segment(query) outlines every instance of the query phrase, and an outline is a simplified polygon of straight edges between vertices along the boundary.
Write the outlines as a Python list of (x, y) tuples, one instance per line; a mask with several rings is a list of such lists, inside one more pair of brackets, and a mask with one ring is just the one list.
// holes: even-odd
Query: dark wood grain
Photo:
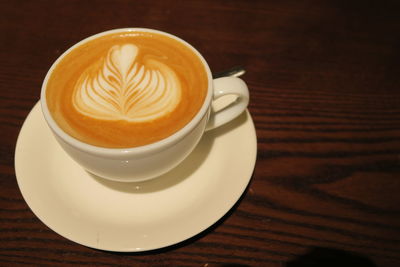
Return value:
[[(400, 5), (398, 1), (259, 1), (0, 1), (0, 181), (0, 266), (167, 266), (277, 266), (298, 266), (315, 261), (344, 262), (367, 266), (400, 266)], [(154, 28), (175, 34), (190, 42), (201, 51), (212, 69), (218, 71), (240, 64), (246, 66), (247, 72), (243, 79), (248, 83), (251, 93), (250, 111), (255, 123), (258, 139), (258, 157), (251, 183), (239, 202), (226, 216), (204, 233), (169, 248), (138, 254), (111, 253), (90, 249), (69, 241), (50, 230), (32, 213), (23, 199), (16, 182), (13, 159), (16, 140), (23, 121), (39, 98), (41, 83), (50, 65), (64, 50), (85, 37), (108, 29), (135, 26)]]

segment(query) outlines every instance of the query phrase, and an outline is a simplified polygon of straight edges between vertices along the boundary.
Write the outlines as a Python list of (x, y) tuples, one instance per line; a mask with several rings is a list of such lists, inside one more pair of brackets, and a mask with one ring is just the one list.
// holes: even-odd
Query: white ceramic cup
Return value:
[[(70, 48), (59, 57), (49, 70), (44, 80), (41, 91), (41, 105), (44, 118), (62, 147), (74, 160), (90, 173), (111, 180), (123, 182), (137, 182), (151, 179), (159, 176), (171, 170), (184, 160), (191, 152), (199, 142), (205, 131), (213, 129), (234, 119), (246, 109), (249, 99), (249, 94), (247, 86), (241, 79), (233, 77), (224, 77), (213, 80), (209, 66), (200, 53), (188, 43), (173, 35), (156, 30), (140, 28), (124, 28), (103, 32), (84, 39)], [(69, 53), (77, 47), (90, 40), (109, 34), (127, 31), (147, 31), (165, 35), (182, 43), (193, 51), (202, 62), (207, 73), (208, 81), (207, 95), (203, 104), (193, 119), (181, 129), (172, 135), (157, 142), (142, 146), (129, 148), (107, 148), (94, 146), (80, 141), (69, 135), (60, 128), (52, 117), (47, 105), (46, 93), (47, 83), (56, 65)], [(233, 95), (237, 96), (236, 100), (225, 108), (217, 112), (212, 112), (212, 103), (217, 99), (226, 95)]]

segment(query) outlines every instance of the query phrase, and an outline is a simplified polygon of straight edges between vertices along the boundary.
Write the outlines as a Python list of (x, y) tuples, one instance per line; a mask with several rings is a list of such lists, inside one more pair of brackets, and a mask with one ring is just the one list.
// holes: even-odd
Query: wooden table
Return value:
[[(0, 8), (0, 176), (0, 266), (68, 266), (280, 266), (302, 266), (306, 263), (327, 262), (339, 267), (339, 262), (353, 263), (357, 266), (400, 266), (400, 6), (398, 1), (259, 1), (0, 1)], [(91, 249), (71, 242), (46, 227), (31, 211), (23, 199), (16, 181), (14, 165), (14, 150), (19, 131), (27, 115), (39, 98), (41, 84), (49, 67), (64, 50), (85, 37), (108, 29), (137, 26), (153, 28), (170, 32), (190, 42), (202, 52), (213, 71), (219, 71), (234, 65), (244, 65), (247, 71), (243, 79), (248, 83), (251, 94), (249, 109), (255, 124), (258, 141), (258, 156), (251, 182), (241, 199), (222, 220), (198, 236), (168, 248), (137, 254), (112, 253)]]

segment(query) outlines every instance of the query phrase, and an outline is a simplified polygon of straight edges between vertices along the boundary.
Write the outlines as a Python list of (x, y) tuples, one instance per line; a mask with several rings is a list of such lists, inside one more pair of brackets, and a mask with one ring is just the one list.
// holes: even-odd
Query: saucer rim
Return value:
[[(73, 237), (73, 234), (68, 235), (59, 230), (56, 225), (49, 225), (46, 218), (41, 211), (34, 207), (31, 206), (29, 193), (23, 191), (23, 180), (20, 171), (23, 166), (20, 166), (18, 156), (21, 152), (21, 138), (23, 131), (26, 131), (26, 123), (30, 120), (34, 119), (35, 112), (40, 113), (40, 101), (38, 101), (30, 111), (25, 120), (18, 135), (15, 151), (14, 161), (15, 163), (15, 171), (17, 183), (23, 197), (28, 206), (38, 219), (50, 229), (59, 235), (75, 243), (88, 247), (105, 251), (124, 252), (139, 252), (152, 251), (176, 245), (196, 236), (200, 234), (214, 225), (224, 217), (235, 205), (240, 200), (249, 184), (253, 174), (256, 162), (257, 154), (257, 138), (254, 123), (248, 110), (246, 110), (246, 122), (238, 127), (246, 127), (247, 134), (252, 135), (252, 143), (255, 148), (249, 148), (250, 152), (252, 155), (251, 164), (245, 167), (249, 174), (241, 178), (243, 183), (240, 190), (231, 193), (233, 200), (228, 204), (229, 208), (224, 208), (224, 211), (219, 212), (216, 218), (209, 219), (210, 222), (198, 227), (194, 230), (192, 230), (190, 234), (183, 238), (176, 238), (179, 240), (171, 240), (171, 242), (166, 242), (146, 247), (141, 247), (138, 249), (115, 247), (114, 248), (105, 246), (97, 246), (92, 244), (87, 240), (79, 240)], [(50, 131), (50, 128), (45, 130)], [(30, 133), (32, 136), (34, 133)]]

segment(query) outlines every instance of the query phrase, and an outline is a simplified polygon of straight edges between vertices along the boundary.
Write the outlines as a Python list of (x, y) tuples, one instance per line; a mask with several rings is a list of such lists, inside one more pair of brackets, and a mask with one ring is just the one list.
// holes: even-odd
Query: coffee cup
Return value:
[[(234, 119), (246, 109), (249, 99), (249, 93), (246, 85), (241, 79), (234, 77), (224, 77), (213, 80), (208, 64), (199, 52), (187, 42), (171, 34), (152, 29), (138, 28), (124, 28), (103, 32), (89, 37), (77, 43), (62, 54), (50, 68), (44, 80), (41, 91), (41, 105), (44, 118), (59, 144), (79, 165), (92, 174), (110, 180), (124, 182), (140, 182), (158, 177), (174, 168), (188, 156), (199, 142), (203, 134)], [(214, 101), (228, 95), (234, 95), (236, 99), (224, 108), (215, 112), (212, 107)]]

